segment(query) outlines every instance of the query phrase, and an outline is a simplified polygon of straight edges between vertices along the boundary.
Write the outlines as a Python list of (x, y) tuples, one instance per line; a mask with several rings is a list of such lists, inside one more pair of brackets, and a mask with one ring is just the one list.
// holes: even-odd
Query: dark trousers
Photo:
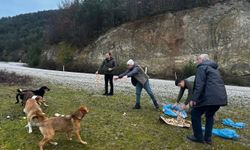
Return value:
[(109, 94), (113, 94), (114, 89), (113, 88), (113, 75), (111, 74), (106, 74), (104, 75), (105, 83), (105, 94), (108, 94), (108, 82), (110, 83), (110, 93)]
[[(194, 107), (191, 112), (191, 117), (193, 132), (194, 136), (198, 139), (203, 140), (203, 139), (207, 141), (211, 140), (213, 124), (214, 124), (214, 116), (217, 110), (218, 111), (220, 107), (221, 106), (204, 106), (200, 107)], [(204, 138), (202, 133), (201, 116), (205, 113), (206, 120), (205, 129), (205, 133)]]

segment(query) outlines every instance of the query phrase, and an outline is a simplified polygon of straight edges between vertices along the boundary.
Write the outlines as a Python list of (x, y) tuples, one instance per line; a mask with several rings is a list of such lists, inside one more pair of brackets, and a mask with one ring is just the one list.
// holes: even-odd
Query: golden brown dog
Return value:
[(28, 127), (29, 128), (28, 133), (32, 133), (32, 126), (37, 126), (39, 122), (40, 122), (45, 119), (44, 113), (43, 113), (41, 108), (40, 107), (40, 106), (44, 101), (42, 97), (40, 96), (32, 96), (34, 97), (30, 98), (26, 101), (24, 110), (23, 110), (27, 116), (27, 119), (28, 123), (26, 127)]
[(88, 108), (84, 106), (81, 106), (80, 108), (76, 110), (73, 114), (65, 116), (66, 117), (53, 117), (46, 119), (43, 121), (39, 123), (39, 128), (43, 136), (43, 139), (39, 142), (40, 150), (43, 150), (43, 146), (48, 142), (50, 142), (51, 144), (58, 145), (56, 144), (58, 143), (50, 141), (52, 140), (54, 136), (56, 131), (62, 132), (66, 132), (69, 139), (70, 141), (73, 132), (75, 133), (79, 141), (83, 144), (87, 144), (87, 142), (83, 141), (80, 136), (80, 122), (85, 115), (89, 112)]

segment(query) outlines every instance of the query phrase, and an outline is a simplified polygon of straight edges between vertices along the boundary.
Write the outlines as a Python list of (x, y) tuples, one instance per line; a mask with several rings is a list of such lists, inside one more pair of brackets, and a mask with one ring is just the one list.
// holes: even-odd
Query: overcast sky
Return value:
[(44, 10), (57, 9), (59, 4), (61, 0), (0, 0), (0, 18), (2, 17), (13, 16), (26, 13), (35, 12)]

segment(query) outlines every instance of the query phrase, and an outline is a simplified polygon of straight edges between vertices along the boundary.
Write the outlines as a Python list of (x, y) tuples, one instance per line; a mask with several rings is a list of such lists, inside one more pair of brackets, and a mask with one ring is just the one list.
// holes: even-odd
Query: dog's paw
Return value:
[(69, 138), (70, 141), (72, 141), (72, 138)]
[(50, 144), (55, 145), (55, 146), (59, 144), (56, 142), (50, 142)]
[(81, 144), (86, 145), (87, 143), (88, 142), (82, 141), (81, 140)]
[(32, 130), (29, 130), (28, 133), (31, 134), (32, 132)]

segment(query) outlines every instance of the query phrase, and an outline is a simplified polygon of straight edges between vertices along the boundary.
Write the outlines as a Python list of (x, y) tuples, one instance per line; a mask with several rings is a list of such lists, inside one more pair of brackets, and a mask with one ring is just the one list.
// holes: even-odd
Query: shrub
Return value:
[(62, 42), (59, 45), (59, 47), (60, 51), (57, 58), (57, 63), (59, 63), (61, 65), (67, 65), (71, 62), (73, 61), (74, 52), (74, 48), (67, 44), (68, 43)]
[(122, 62), (118, 64), (118, 62), (116, 68), (115, 67), (114, 74), (117, 75), (118, 75), (122, 73), (127, 70), (127, 67), (126, 62)]
[(185, 66), (184, 64), (183, 71), (183, 78), (185, 78), (195, 75), (196, 71), (196, 65), (191, 59)]
[(27, 85), (31, 84), (33, 79), (29, 76), (25, 76), (15, 74), (17, 73), (12, 72), (12, 73), (2, 70), (0, 70), (0, 83), (11, 85)]
[(55, 70), (59, 67), (58, 66), (55, 61), (46, 59), (47, 58), (45, 58), (41, 60), (39, 67), (40, 68), (46, 69)]

